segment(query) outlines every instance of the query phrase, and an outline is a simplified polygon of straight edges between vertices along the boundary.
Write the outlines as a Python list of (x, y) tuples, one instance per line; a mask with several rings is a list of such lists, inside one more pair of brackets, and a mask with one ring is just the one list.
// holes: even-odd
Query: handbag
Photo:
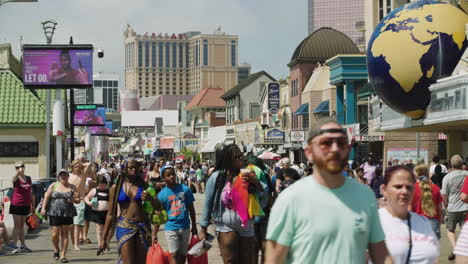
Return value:
[(169, 264), (170, 262), (170, 258), (171, 258), (169, 253), (163, 250), (159, 243), (154, 243), (149, 249), (147, 253), (146, 262), (146, 264)]
[(26, 224), (28, 225), (29, 229), (28, 229), (29, 231), (37, 229), (39, 226), (39, 218), (34, 214), (30, 214), (26, 219)]
[(206, 240), (199, 240), (196, 236), (192, 236), (192, 237), (189, 244), (189, 251), (187, 255), (187, 258), (188, 264), (208, 264), (208, 258), (207, 251), (211, 248), (211, 244)]

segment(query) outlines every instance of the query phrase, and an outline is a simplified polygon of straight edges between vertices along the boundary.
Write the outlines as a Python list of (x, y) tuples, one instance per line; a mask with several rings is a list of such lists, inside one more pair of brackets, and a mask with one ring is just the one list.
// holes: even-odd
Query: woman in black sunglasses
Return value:
[[(35, 203), (34, 198), (32, 194), (32, 182), (31, 177), (25, 175), (25, 166), (23, 162), (19, 161), (15, 163), (16, 172), (12, 179), (13, 185), (13, 193), (9, 213), (13, 215), (14, 223), (14, 228), (12, 237), (13, 239), (13, 245), (10, 246), (16, 249), (12, 252), (16, 253), (25, 252), (33, 252), (25, 244), (24, 226), (26, 219), (27, 215), (33, 212), (34, 204)], [(19, 239), (21, 243), (20, 247), (16, 248), (16, 244), (18, 239)]]

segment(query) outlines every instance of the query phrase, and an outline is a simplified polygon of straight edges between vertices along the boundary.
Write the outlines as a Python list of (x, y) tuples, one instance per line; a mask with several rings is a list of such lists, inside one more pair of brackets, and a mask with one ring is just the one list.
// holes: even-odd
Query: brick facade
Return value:
[[(393, 148), (416, 148), (416, 133), (412, 132), (387, 132), (385, 134), (384, 149), (383, 153), (384, 157), (384, 165), (388, 164), (387, 163), (387, 150)], [(437, 155), (438, 151), (438, 133), (424, 133), (420, 132), (420, 145), (421, 149), (428, 149), (428, 161), (430, 162), (433, 156)], [(413, 160), (413, 163), (417, 162)]]

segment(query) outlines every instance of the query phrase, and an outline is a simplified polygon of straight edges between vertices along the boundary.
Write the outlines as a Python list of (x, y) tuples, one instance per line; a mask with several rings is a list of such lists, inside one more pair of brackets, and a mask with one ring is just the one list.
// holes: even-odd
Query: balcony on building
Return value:
[[(442, 79), (430, 86), (431, 96), (431, 100), (426, 110), (426, 114), (425, 118), (418, 120), (414, 120), (393, 110), (383, 102), (376, 96), (370, 100), (369, 111), (369, 129), (377, 131), (412, 132), (441, 132), (460, 131), (462, 127), (468, 127), (468, 109), (467, 104), (468, 98), (468, 73), (461, 73), (463, 74)], [(468, 132), (467, 128), (463, 131)]]

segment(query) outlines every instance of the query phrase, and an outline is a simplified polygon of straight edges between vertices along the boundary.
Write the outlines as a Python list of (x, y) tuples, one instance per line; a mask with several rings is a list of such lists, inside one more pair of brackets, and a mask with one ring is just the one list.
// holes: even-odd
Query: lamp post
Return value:
[[(50, 147), (51, 143), (50, 141), (51, 133), (50, 128), (51, 106), (51, 93), (50, 89), (47, 89), (46, 96), (46, 141), (45, 145), (46, 149), (46, 177), (50, 177), (50, 166), (51, 158)], [(50, 45), (52, 42), (52, 38), (54, 34), (57, 22), (53, 20), (48, 20), (41, 23), (43, 25), (43, 29), (46, 39), (47, 44)], [(57, 92), (60, 98), (60, 91)]]
[(11, 2), (36, 2), (39, 0), (0, 0), (0, 6), (6, 3)]

